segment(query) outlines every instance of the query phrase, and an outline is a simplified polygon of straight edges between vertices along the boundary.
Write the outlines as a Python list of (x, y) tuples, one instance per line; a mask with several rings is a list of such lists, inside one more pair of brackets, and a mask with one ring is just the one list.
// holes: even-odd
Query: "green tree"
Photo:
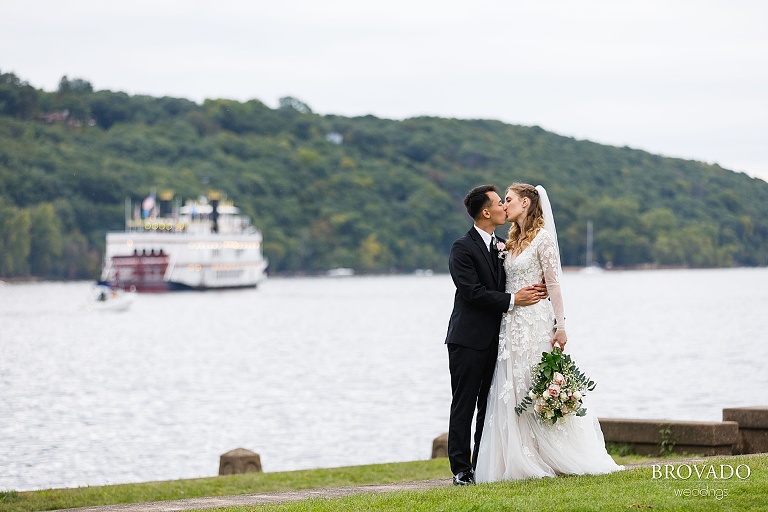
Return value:
[(30, 210), (30, 243), (29, 266), (31, 274), (37, 276), (52, 276), (56, 261), (62, 257), (62, 249), (61, 226), (55, 214), (53, 205), (49, 203), (41, 203)]
[(113, 93), (109, 91), (99, 91), (89, 96), (88, 103), (91, 114), (97, 125), (103, 128), (108, 129), (117, 123), (127, 122), (132, 118), (131, 101), (129, 96), (124, 93)]
[(38, 107), (37, 91), (27, 83), (22, 81), (14, 73), (0, 73), (0, 115), (12, 116), (21, 119), (31, 119), (37, 111)]
[(694, 267), (710, 267), (715, 266), (718, 260), (717, 248), (714, 241), (715, 237), (714, 228), (707, 226), (688, 226), (681, 231), (680, 236), (680, 242), (684, 250), (684, 262), (688, 265)]
[(685, 253), (685, 249), (682, 242), (679, 237), (673, 235), (668, 233), (662, 233), (654, 240), (651, 252), (654, 263), (664, 265), (678, 265), (683, 264), (686, 260)]
[(29, 276), (29, 265), (28, 260), (30, 252), (30, 216), (29, 211), (4, 204), (0, 199), (0, 276), (13, 277)]
[(87, 96), (94, 91), (90, 83), (84, 80), (77, 78), (72, 81), (68, 80), (67, 76), (63, 76), (60, 81), (57, 92), (54, 97), (53, 102), (54, 109), (68, 112), (67, 120), (75, 120), (85, 124), (90, 118), (90, 109), (86, 100)]

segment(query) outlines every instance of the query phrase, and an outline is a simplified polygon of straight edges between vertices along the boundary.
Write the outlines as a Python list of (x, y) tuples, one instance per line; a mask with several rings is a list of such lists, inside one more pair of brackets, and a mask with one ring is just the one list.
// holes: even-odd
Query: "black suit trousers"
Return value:
[[(499, 347), (495, 343), (484, 349), (479, 350), (455, 344), (449, 343), (448, 347), (452, 392), (452, 399), (450, 411), (448, 453), (452, 473), (455, 474), (473, 469), (476, 465), (481, 436), (486, 413), (487, 398), (493, 375)], [(471, 428), (476, 404), (477, 414), (474, 442), (474, 451), (470, 450)]]

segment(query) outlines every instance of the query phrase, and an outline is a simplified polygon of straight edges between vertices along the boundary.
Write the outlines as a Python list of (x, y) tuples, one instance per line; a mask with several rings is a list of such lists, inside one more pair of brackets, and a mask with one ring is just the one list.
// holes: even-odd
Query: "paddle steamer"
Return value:
[(163, 292), (179, 290), (200, 290), (256, 287), (265, 277), (267, 262), (262, 251), (262, 234), (251, 223), (249, 218), (240, 214), (239, 209), (216, 192), (182, 204), (173, 197), (172, 193), (165, 192), (156, 198), (153, 193), (140, 203), (132, 204), (130, 199), (126, 200), (126, 219), (124, 232), (107, 232), (104, 265), (101, 281), (109, 286), (126, 289), (135, 289), (140, 292)]

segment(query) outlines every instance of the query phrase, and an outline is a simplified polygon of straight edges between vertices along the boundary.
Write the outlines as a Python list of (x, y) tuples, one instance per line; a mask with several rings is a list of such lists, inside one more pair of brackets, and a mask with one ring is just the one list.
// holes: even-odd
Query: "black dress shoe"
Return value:
[(468, 470), (470, 471), (460, 472), (453, 476), (453, 485), (471, 485), (475, 484), (474, 471), (472, 470)]

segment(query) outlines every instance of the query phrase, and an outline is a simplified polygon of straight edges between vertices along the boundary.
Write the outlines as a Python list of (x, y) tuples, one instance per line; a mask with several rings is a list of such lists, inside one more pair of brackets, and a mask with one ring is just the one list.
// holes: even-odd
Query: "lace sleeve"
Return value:
[(549, 232), (542, 230), (542, 240), (537, 249), (537, 254), (543, 273), (549, 296), (554, 310), (556, 321), (556, 326), (558, 331), (565, 331), (565, 321), (563, 301), (560, 284), (560, 271), (559, 254), (553, 238)]

